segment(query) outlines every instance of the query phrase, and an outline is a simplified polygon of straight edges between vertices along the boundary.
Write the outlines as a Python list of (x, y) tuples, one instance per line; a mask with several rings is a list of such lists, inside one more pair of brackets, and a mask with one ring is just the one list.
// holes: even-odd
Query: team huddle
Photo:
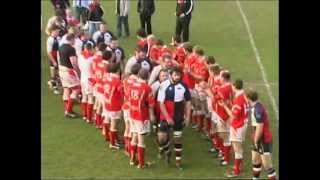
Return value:
[[(143, 169), (150, 165), (145, 161), (146, 139), (151, 132), (155, 132), (159, 151), (158, 157), (169, 163), (173, 154), (175, 158), (175, 166), (182, 171), (183, 138), (183, 129), (189, 126), (201, 133), (211, 141), (212, 147), (209, 152), (216, 153), (221, 165), (224, 166), (234, 162), (233, 170), (225, 176), (229, 177), (238, 177), (242, 172), (243, 148), (247, 127), (250, 121), (252, 132), (252, 165), (253, 179), (259, 179), (263, 167), (266, 171), (269, 179), (276, 179), (276, 173), (272, 165), (272, 136), (269, 126), (269, 118), (266, 110), (259, 100), (257, 91), (251, 88), (244, 89), (244, 82), (240, 79), (232, 80), (230, 72), (218, 64), (213, 56), (207, 56), (201, 46), (194, 46), (188, 42), (182, 42), (180, 36), (173, 36), (169, 47), (162, 40), (154, 35), (147, 35), (144, 29), (139, 29), (137, 33), (138, 41), (132, 57), (125, 62), (125, 50), (120, 47), (117, 37), (109, 30), (107, 23), (99, 23), (97, 31), (92, 34), (82, 29), (78, 23), (61, 24), (60, 20), (48, 23), (46, 31), (49, 36), (47, 40), (47, 50), (50, 67), (50, 79), (48, 84), (55, 94), (60, 94), (59, 89), (63, 90), (64, 115), (68, 118), (74, 118), (78, 116), (73, 110), (74, 104), (78, 99), (80, 102), (81, 116), (85, 122), (92, 124), (101, 131), (102, 135), (110, 148), (117, 150), (123, 149), (128, 158), (130, 165)], [(123, 142), (120, 142), (118, 131), (120, 125), (124, 125)], [(235, 161), (230, 161), (232, 152)], [(63, 30), (61, 26), (69, 27)]]

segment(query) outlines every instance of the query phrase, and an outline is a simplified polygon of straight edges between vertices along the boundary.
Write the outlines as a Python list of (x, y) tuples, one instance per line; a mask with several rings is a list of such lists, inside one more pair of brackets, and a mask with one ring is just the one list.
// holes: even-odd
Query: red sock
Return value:
[(222, 138), (217, 135), (216, 136), (216, 147), (219, 151), (223, 151), (223, 142)]
[(240, 169), (241, 171), (240, 166), (241, 168), (242, 159), (235, 159), (235, 160), (234, 164), (235, 162), (234, 166), (235, 164), (234, 169), (235, 174), (239, 175), (240, 173)]
[(135, 144), (130, 143), (130, 161), (135, 161), (136, 159), (135, 160), (135, 155), (137, 151), (137, 145)]
[(211, 120), (208, 118), (206, 118), (207, 122), (207, 132), (209, 135), (211, 128)]
[(93, 104), (89, 104), (88, 102), (86, 112), (86, 116), (87, 120), (92, 121), (92, 114), (93, 108)]
[(223, 152), (224, 160), (228, 162), (229, 164), (230, 158), (230, 154), (231, 146), (224, 146), (223, 144)]
[(105, 135), (105, 139), (106, 141), (110, 141), (110, 137), (109, 133), (110, 125), (108, 122), (106, 125), (105, 123), (105, 129), (104, 127), (105, 133), (104, 132)]
[(140, 166), (144, 166), (145, 165), (144, 161), (145, 159), (144, 155), (145, 157), (145, 148), (143, 147), (138, 146), (138, 158), (139, 164)]
[(100, 114), (96, 114), (96, 122), (95, 122), (98, 127), (100, 124), (101, 119), (101, 115)]
[(125, 147), (124, 148), (126, 152), (129, 152), (129, 147), (128, 149), (129, 145), (128, 147), (129, 139), (127, 136), (124, 136), (124, 145)]
[(81, 103), (80, 108), (81, 106), (81, 112), (83, 117), (84, 117), (88, 116), (86, 114), (87, 108), (87, 104), (88, 103), (85, 102)]
[(73, 112), (73, 99), (71, 98), (68, 99), (67, 108), (67, 112), (69, 113)]

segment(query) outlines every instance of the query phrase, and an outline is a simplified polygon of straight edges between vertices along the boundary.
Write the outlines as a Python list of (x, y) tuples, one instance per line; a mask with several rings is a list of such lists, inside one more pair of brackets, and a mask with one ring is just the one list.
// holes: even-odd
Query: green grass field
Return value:
[[(46, 179), (73, 178), (90, 179), (129, 179), (133, 178), (146, 179), (157, 179), (161, 178), (188, 179), (192, 178), (197, 179), (205, 178), (218, 179), (223, 179), (227, 168), (219, 166), (217, 160), (208, 151), (209, 145), (207, 141), (203, 140), (199, 134), (188, 128), (184, 130), (184, 141), (183, 162), (185, 169), (180, 172), (173, 166), (166, 166), (164, 162), (157, 162), (157, 150), (154, 135), (147, 137), (147, 161), (156, 160), (156, 164), (149, 169), (141, 170), (129, 166), (128, 158), (121, 151), (115, 152), (108, 149), (99, 131), (90, 125), (84, 123), (82, 119), (65, 119), (63, 115), (62, 97), (55, 95), (48, 89), (47, 83), (49, 75), (49, 71), (45, 44), (47, 36), (42, 31), (41, 36), (41, 71), (41, 91), (42, 95), (41, 118), (41, 178)], [(274, 140), (273, 145), (273, 162), (278, 174), (279, 145), (278, 140), (278, 125), (272, 105), (263, 82), (260, 70), (250, 43), (247, 31), (239, 10), (235, 1), (203, 1), (197, 0), (190, 28), (192, 43), (201, 45), (205, 50), (206, 54), (215, 56), (220, 64), (230, 70), (233, 78), (243, 78), (247, 84), (256, 87), (260, 93), (261, 100), (268, 108)], [(278, 78), (278, 1), (241, 1), (242, 7), (247, 17), (269, 81), (274, 96), (278, 105)], [(156, 0), (156, 12), (152, 20), (154, 34), (162, 38), (165, 42), (169, 42), (174, 31), (175, 25), (175, 1)], [(140, 27), (136, 10), (136, 1), (132, 1), (129, 21), (132, 38), (119, 40), (128, 58), (132, 53), (136, 43), (135, 31)], [(102, 1), (105, 12), (104, 18), (108, 23), (111, 30), (115, 33), (116, 18), (114, 14), (114, 1)], [(251, 178), (251, 160), (250, 141), (247, 135), (245, 146), (245, 157), (242, 177)], [(53, 15), (53, 8), (50, 1), (41, 1), (43, 26), (45, 26), (49, 17)], [(74, 111), (79, 112), (78, 104)], [(262, 177), (266, 177), (265, 172)], [(228, 169), (233, 166), (229, 165)]]

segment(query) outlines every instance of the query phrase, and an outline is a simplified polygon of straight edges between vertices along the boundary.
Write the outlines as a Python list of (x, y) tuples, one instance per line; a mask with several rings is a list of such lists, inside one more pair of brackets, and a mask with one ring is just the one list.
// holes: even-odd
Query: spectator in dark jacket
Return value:
[[(61, 9), (65, 12), (65, 11), (66, 9), (70, 7), (70, 5), (69, 0), (51, 0), (51, 2), (53, 5), (55, 10), (57, 9)], [(64, 15), (63, 17), (64, 19), (66, 14), (64, 12)]]
[(175, 13), (177, 18), (176, 21), (176, 28), (175, 32), (176, 36), (177, 36), (181, 37), (181, 33), (182, 35), (182, 41), (185, 42), (189, 41), (189, 26), (191, 19), (191, 15), (193, 10), (194, 4), (194, 0), (177, 0), (176, 13)]
[(91, 36), (99, 29), (99, 26), (103, 20), (102, 19), (104, 12), (100, 4), (100, 0), (92, 0), (92, 2), (93, 3), (89, 4), (88, 18), (89, 28), (90, 37)]
[(140, 13), (140, 18), (141, 28), (145, 29), (148, 35), (151, 34), (152, 34), (151, 17), (155, 11), (155, 9), (154, 0), (138, 0), (138, 10), (137, 8), (139, 15)]

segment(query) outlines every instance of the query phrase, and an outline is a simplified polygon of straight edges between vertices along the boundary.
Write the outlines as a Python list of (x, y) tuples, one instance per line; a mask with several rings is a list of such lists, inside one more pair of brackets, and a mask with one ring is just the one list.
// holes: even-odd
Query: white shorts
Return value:
[(124, 111), (123, 109), (123, 116), (124, 120), (126, 123), (130, 123), (130, 115), (129, 117), (130, 113), (130, 110), (129, 109), (125, 109)]
[(246, 131), (247, 127), (247, 124), (245, 124), (241, 127), (236, 129), (231, 126), (230, 127), (230, 139), (231, 143), (232, 141), (237, 142), (244, 142), (245, 140)]
[(76, 71), (72, 69), (60, 68), (59, 72), (60, 80), (61, 78), (62, 87), (66, 88), (70, 88), (78, 86), (80, 86), (80, 80), (78, 76)]
[(81, 88), (83, 96), (84, 95), (89, 95), (93, 93), (93, 86), (91, 85), (87, 82), (82, 81), (81, 84)]
[(112, 111), (104, 110), (104, 116), (106, 121), (106, 119), (109, 120), (117, 120), (121, 119), (122, 113), (121, 109), (120, 111)]
[(218, 132), (224, 133), (222, 132), (227, 133), (230, 131), (230, 126), (228, 122), (222, 120), (218, 117), (220, 119), (217, 119), (217, 132)]
[(137, 133), (141, 135), (141, 134), (145, 134), (150, 132), (150, 120), (145, 120), (144, 122), (136, 120), (131, 119), (130, 124), (131, 122), (130, 127), (130, 132), (133, 133)]

